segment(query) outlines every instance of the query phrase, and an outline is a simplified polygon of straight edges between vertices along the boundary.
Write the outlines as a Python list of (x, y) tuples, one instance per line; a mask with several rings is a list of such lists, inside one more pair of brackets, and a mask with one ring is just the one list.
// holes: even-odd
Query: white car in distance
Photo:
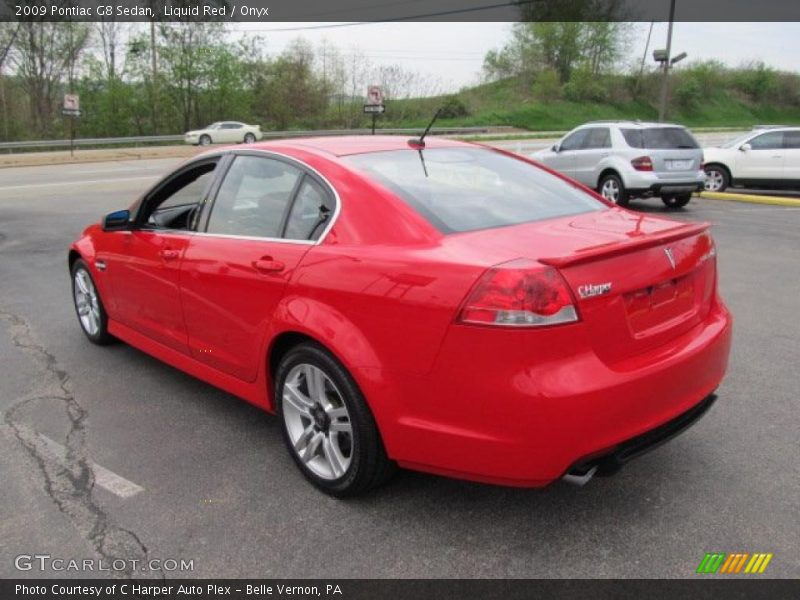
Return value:
[(748, 133), (733, 139), (717, 147), (704, 148), (704, 168), (706, 176), (705, 191), (720, 192), (729, 187), (774, 188), (787, 188), (800, 189), (800, 127), (761, 126)]
[(207, 146), (213, 143), (253, 143), (261, 139), (263, 136), (259, 125), (250, 125), (240, 122), (228, 121), (226, 122), (215, 122), (203, 129), (190, 131), (185, 134), (185, 143), (195, 145)]

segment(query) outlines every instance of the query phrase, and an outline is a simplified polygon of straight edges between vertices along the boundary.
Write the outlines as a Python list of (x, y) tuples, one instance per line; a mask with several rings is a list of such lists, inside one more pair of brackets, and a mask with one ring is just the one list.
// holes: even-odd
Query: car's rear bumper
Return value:
[(631, 440), (636, 440), (701, 405), (717, 388), (727, 368), (732, 326), (730, 313), (718, 302), (705, 321), (648, 357), (608, 366), (594, 352), (569, 352), (570, 345), (577, 341), (568, 327), (545, 330), (534, 344), (517, 336), (518, 332), (504, 332), (502, 343), (494, 330), (454, 326), (444, 343), (435, 367), (429, 375), (399, 385), (400, 395), (390, 400), (394, 414), (379, 420), (389, 453), (401, 466), (456, 477), (499, 484), (530, 487), (546, 486), (574, 468), (613, 456)]
[(634, 196), (653, 196), (685, 194), (703, 190), (705, 183), (705, 171), (698, 171), (684, 176), (666, 176), (651, 172), (637, 172), (626, 177), (625, 186), (629, 193)]

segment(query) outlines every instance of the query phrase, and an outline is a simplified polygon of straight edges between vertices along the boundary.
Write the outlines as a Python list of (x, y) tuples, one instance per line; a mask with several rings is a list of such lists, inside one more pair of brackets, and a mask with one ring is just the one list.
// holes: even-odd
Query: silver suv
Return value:
[(622, 206), (627, 205), (631, 197), (659, 196), (667, 207), (684, 207), (690, 200), (693, 192), (704, 189), (703, 151), (689, 131), (681, 125), (632, 121), (598, 121), (585, 124), (575, 129), (550, 148), (533, 154), (533, 158), (597, 191), (607, 199)]

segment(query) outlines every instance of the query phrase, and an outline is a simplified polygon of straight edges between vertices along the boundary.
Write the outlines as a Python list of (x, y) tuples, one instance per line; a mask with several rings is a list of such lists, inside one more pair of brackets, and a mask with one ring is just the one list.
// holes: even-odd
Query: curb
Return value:
[(709, 199), (735, 201), (742, 202), (762, 204), (787, 206), (800, 208), (800, 198), (794, 198), (734, 193), (720, 192), (710, 192), (704, 191), (699, 193), (699, 197)]

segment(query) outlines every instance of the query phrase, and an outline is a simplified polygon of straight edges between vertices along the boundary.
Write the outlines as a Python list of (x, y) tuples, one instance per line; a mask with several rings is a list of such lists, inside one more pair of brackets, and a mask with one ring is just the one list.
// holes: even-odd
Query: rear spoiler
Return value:
[(686, 224), (661, 232), (650, 234), (643, 234), (639, 237), (623, 242), (615, 242), (604, 245), (591, 247), (568, 256), (544, 258), (537, 259), (540, 262), (558, 268), (589, 262), (597, 259), (615, 256), (655, 246), (688, 237), (701, 234), (709, 229), (711, 223), (703, 222), (702, 223)]

